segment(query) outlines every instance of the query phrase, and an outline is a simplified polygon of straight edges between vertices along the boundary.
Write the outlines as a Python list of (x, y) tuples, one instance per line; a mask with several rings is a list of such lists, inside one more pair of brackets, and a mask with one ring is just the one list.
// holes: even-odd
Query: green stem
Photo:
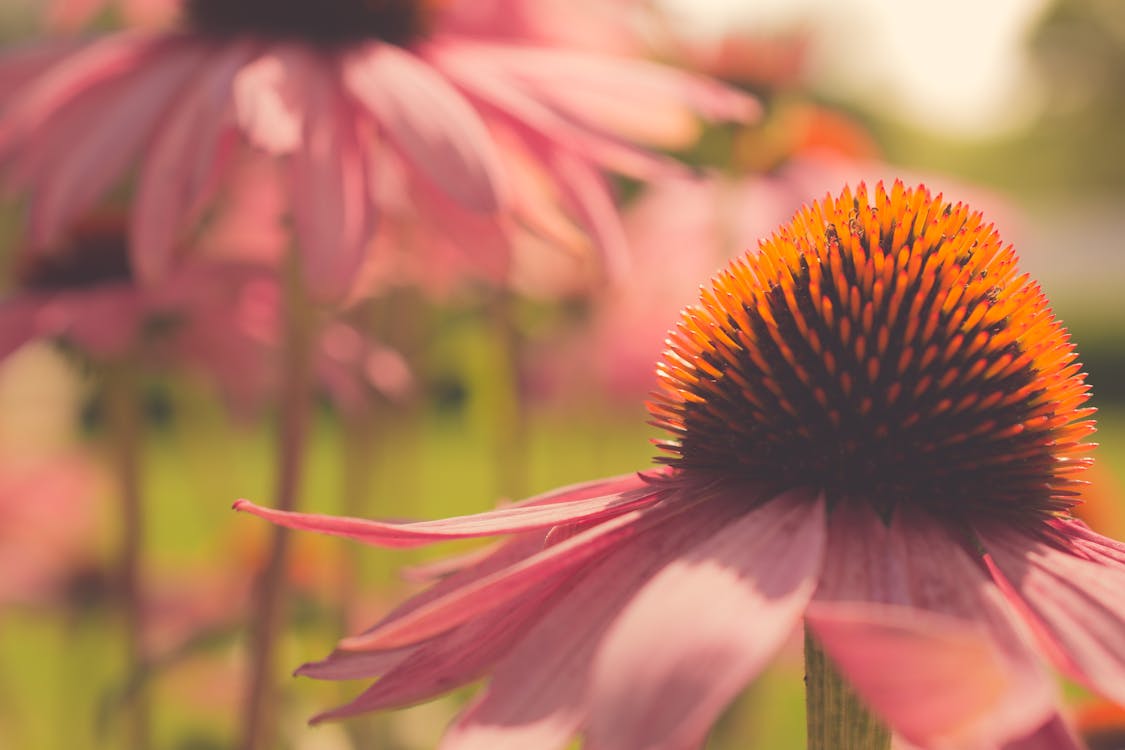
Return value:
[[(119, 552), (118, 573), (125, 629), (127, 672), (126, 685), (131, 685), (146, 671), (147, 659), (144, 648), (145, 617), (142, 580), (142, 565), (144, 526), (141, 480), (143, 414), (137, 372), (130, 362), (126, 361), (110, 367), (106, 373), (106, 404), (113, 462), (121, 501), (121, 546)], [(126, 747), (136, 750), (145, 750), (151, 746), (151, 711), (146, 690), (126, 690), (124, 710), (125, 716)]]
[(510, 291), (498, 290), (492, 301), (490, 314), (498, 355), (496, 399), (494, 418), (496, 427), (495, 457), (499, 496), (510, 498), (522, 497), (526, 489), (529, 456), (528, 445), (530, 436), (526, 404), (521, 391), (523, 340), (516, 318), (516, 301)]
[[(275, 497), (274, 507), (284, 511), (296, 511), (303, 470), (312, 399), (312, 348), (316, 334), (314, 315), (306, 296), (294, 259), (286, 276), (284, 355), (279, 409), (280, 418)], [(276, 747), (276, 694), (274, 657), (279, 633), (284, 618), (285, 578), (290, 537), (285, 528), (274, 526), (265, 565), (258, 577), (255, 603), (250, 630), (251, 655), (246, 697), (243, 706), (241, 748), (245, 750), (266, 750)]]
[(808, 750), (888, 750), (891, 746), (891, 733), (867, 709), (843, 679), (830, 660), (805, 628), (805, 670)]

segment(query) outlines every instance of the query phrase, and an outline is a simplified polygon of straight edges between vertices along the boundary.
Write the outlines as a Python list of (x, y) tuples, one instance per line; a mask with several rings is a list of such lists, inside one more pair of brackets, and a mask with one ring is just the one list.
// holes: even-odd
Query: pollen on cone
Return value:
[(667, 453), (659, 459), (681, 468), (737, 474), (775, 482), (820, 485), (831, 498), (863, 497), (888, 514), (902, 501), (951, 512), (1043, 516), (1061, 512), (1076, 503), (1074, 472), (1087, 465), (1085, 439), (1093, 430), (1084, 379), (1064, 327), (1055, 320), (1038, 285), (1017, 271), (1015, 253), (980, 214), (920, 187), (909, 189), (897, 182), (888, 190), (880, 183), (870, 193), (864, 185), (806, 207), (757, 249), (731, 262), (671, 332), (650, 409), (656, 423), (676, 436), (658, 444)]

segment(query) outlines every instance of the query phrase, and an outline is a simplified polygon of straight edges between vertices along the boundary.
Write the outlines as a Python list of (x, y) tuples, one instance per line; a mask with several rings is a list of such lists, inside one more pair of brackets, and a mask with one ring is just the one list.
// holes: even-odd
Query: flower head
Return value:
[(270, 154), (283, 162), (288, 207), (309, 287), (319, 299), (338, 300), (351, 290), (383, 215), (417, 217), (439, 239), (475, 259), (480, 274), (503, 278), (511, 243), (524, 233), (551, 243), (577, 225), (603, 251), (611, 270), (622, 262), (623, 242), (603, 168), (642, 177), (667, 172), (672, 163), (643, 147), (673, 145), (694, 134), (696, 115), (743, 118), (754, 114), (752, 99), (707, 80), (644, 61), (501, 41), (458, 24), (460, 15), (424, 0), (301, 2), (193, 0), (185, 5), (185, 31), (128, 31), (80, 45), (55, 45), (42, 54), (24, 49), (0, 64), (0, 165), (9, 183), (29, 194), (29, 235), (35, 246), (49, 246), (137, 165), (130, 235), (135, 268), (143, 280), (164, 274), (210, 211), (240, 149)]
[(927, 192), (898, 185), (845, 191), (800, 212), (790, 224), (718, 275), (672, 331), (651, 408), (655, 422), (670, 431), (657, 471), (565, 488), (491, 513), (423, 523), (389, 523), (275, 512), (241, 501), (236, 506), (282, 524), (394, 547), (503, 533), (505, 542), (468, 560), (321, 662), (302, 667), (301, 673), (328, 679), (380, 677), (365, 693), (322, 719), (420, 701), (487, 674), (488, 686), (448, 732), (445, 747), (562, 747), (578, 732), (594, 748), (698, 748), (722, 708), (764, 665), (802, 620), (867, 705), (907, 742), (922, 748), (994, 748), (1027, 737), (1056, 748), (1069, 735), (1044, 660), (1114, 701), (1125, 702), (1125, 545), (1097, 535), (1068, 515), (1092, 424), (1072, 347), (1034, 284), (1016, 271), (1015, 257), (979, 215)]

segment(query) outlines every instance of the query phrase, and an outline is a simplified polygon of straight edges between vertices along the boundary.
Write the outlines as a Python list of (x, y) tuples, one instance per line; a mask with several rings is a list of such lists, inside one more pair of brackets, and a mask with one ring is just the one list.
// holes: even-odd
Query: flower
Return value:
[(77, 49), (63, 44), (50, 65), (27, 49), (16, 53), (12, 64), (29, 76), (18, 86), (0, 70), (4, 100), (0, 105), (0, 164), (12, 186), (29, 194), (29, 234), (34, 246), (48, 246), (137, 164), (131, 234), (134, 265), (143, 280), (159, 277), (175, 259), (185, 235), (205, 218), (239, 148), (250, 148), (284, 159), (287, 200), (309, 287), (318, 299), (337, 300), (350, 291), (382, 214), (419, 213), (425, 225), (441, 228), (447, 243), (470, 248), (493, 277), (502, 269), (508, 241), (521, 231), (548, 238), (558, 237), (560, 221), (584, 227), (614, 267), (622, 262), (623, 245), (604, 168), (644, 178), (667, 171), (672, 163), (637, 145), (672, 145), (695, 135), (695, 115), (744, 118), (754, 114), (754, 101), (717, 83), (653, 63), (552, 47), (523, 46), (457, 26), (462, 15), (423, 0), (304, 2), (190, 0), (184, 7), (188, 31), (127, 31), (97, 39)]
[(241, 500), (234, 506), (279, 523), (392, 548), (459, 538), (504, 535), (502, 543), (468, 560), (364, 633), (344, 639), (332, 655), (298, 672), (323, 679), (379, 678), (363, 695), (318, 719), (412, 704), (487, 675), (487, 687), (449, 729), (444, 747), (562, 748), (578, 732), (591, 748), (697, 748), (720, 712), (802, 622), (871, 710), (908, 743), (925, 748), (994, 748), (1025, 737), (1045, 742), (1067, 734), (1043, 659), (1107, 698), (1125, 700), (1125, 544), (1098, 535), (1070, 515), (1092, 428), (1084, 381), (1066, 333), (1035, 283), (1017, 274), (1015, 253), (978, 214), (923, 187), (869, 190), (862, 185), (802, 209), (789, 224), (717, 275), (671, 331), (649, 407), (654, 423), (668, 431), (657, 470), (569, 487), (488, 513), (429, 522), (394, 523), (277, 512)]
[(238, 313), (248, 287), (265, 273), (244, 263), (199, 261), (184, 265), (157, 284), (138, 285), (129, 263), (124, 216), (114, 210), (83, 216), (61, 241), (45, 252), (24, 252), (17, 256), (15, 286), (0, 301), (0, 361), (33, 340), (57, 339), (99, 362), (133, 357), (152, 365), (183, 364), (217, 375), (221, 382), (249, 395), (260, 387), (262, 349), (253, 347), (251, 338), (230, 322)]

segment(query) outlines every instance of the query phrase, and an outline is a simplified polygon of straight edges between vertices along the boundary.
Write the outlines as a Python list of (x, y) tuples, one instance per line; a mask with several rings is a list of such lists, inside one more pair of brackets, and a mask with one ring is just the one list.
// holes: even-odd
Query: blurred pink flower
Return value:
[[(560, 212), (593, 236), (612, 270), (623, 263), (624, 244), (603, 168), (642, 178), (668, 172), (673, 163), (637, 145), (679, 145), (696, 134), (696, 117), (748, 118), (756, 112), (752, 99), (711, 81), (649, 62), (552, 47), (530, 47), (458, 30), (463, 16), (419, 0), (372, 5), (356, 0), (338, 0), (330, 8), (292, 2), (193, 0), (185, 6), (190, 32), (128, 32), (100, 38), (76, 50), (64, 49), (0, 102), (0, 162), (11, 186), (30, 195), (29, 230), (33, 246), (48, 246), (138, 163), (130, 235), (138, 277), (148, 281), (163, 274), (215, 197), (238, 148), (250, 147), (283, 159), (286, 197), (311, 290), (320, 299), (339, 299), (350, 290), (380, 217), (407, 205), (422, 221), (492, 267), (503, 264), (508, 236), (518, 228), (553, 239), (557, 234), (547, 220)], [(511, 164), (526, 163), (542, 184), (532, 190)], [(27, 70), (26, 50), (13, 63)]]
[(488, 676), (488, 686), (449, 729), (443, 748), (561, 748), (581, 732), (587, 748), (698, 748), (721, 711), (803, 622), (874, 713), (907, 741), (923, 748), (999, 748), (1023, 741), (1061, 748), (1069, 746), (1044, 658), (1081, 683), (1119, 702), (1125, 693), (1125, 544), (1100, 536), (1070, 516), (1093, 422), (1073, 349), (1033, 281), (1016, 273), (1014, 254), (980, 215), (924, 190), (882, 186), (826, 199), (804, 210), (753, 253), (732, 262), (681, 315), (658, 369), (661, 383), (649, 407), (654, 424), (667, 430), (660, 470), (568, 487), (493, 512), (429, 522), (399, 523), (273, 511), (241, 500), (234, 506), (280, 524), (388, 547), (411, 547), (445, 540), (504, 535), (503, 543), (437, 572), (446, 576), (300, 674), (327, 679), (379, 678), (363, 695), (315, 720), (409, 705)]
[(66, 596), (77, 572), (89, 565), (96, 555), (91, 529), (95, 522), (96, 497), (103, 489), (99, 474), (90, 462), (76, 454), (32, 457), (5, 456), (0, 463), (0, 571), (0, 605), (52, 603)]

